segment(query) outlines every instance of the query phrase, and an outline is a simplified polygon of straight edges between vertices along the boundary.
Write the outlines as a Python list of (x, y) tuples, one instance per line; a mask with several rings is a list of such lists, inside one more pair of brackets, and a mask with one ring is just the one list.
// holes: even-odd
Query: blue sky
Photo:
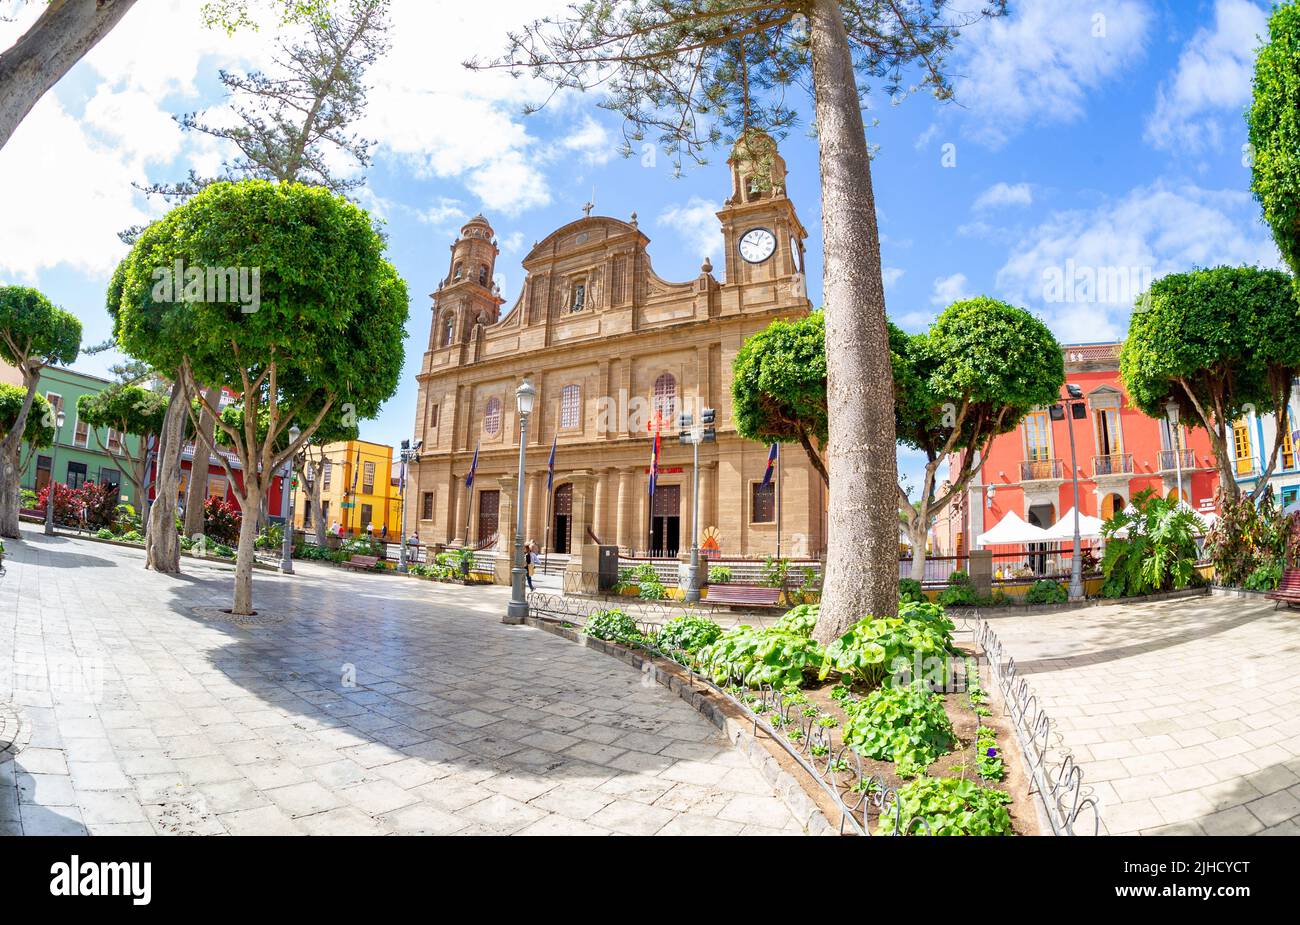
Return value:
[[(952, 61), (957, 100), (942, 104), (919, 92), (897, 102), (873, 92), (868, 119), (890, 316), (909, 330), (922, 330), (951, 300), (976, 293), (1003, 298), (1040, 314), (1063, 342), (1122, 339), (1132, 298), (1154, 275), (1199, 265), (1279, 263), (1250, 191), (1244, 120), (1256, 37), (1265, 31), (1265, 6), (1252, 0), (1012, 0), (1010, 16), (967, 30)], [(526, 118), (520, 110), (546, 91), (534, 82), (461, 69), (466, 56), (500, 52), (505, 30), (563, 4), (539, 0), (505, 0), (479, 5), (393, 0), (393, 49), (372, 73), (371, 107), (362, 132), (378, 142), (361, 203), (386, 220), (391, 258), (409, 284), (412, 299), (403, 382), (378, 419), (362, 424), (364, 438), (396, 444), (413, 429), (415, 371), (428, 336), (430, 293), (447, 270), (448, 245), (465, 219), (482, 209), (502, 242), (497, 278), (510, 305), (523, 284), (519, 262), (533, 242), (573, 218), (595, 190), (596, 213), (624, 218), (637, 211), (657, 272), (668, 279), (691, 279), (706, 254), (722, 266), (715, 211), (729, 191), (724, 151), (677, 179), (662, 153), (650, 164), (617, 156), (620, 123), (590, 96), (571, 95)], [(35, 108), (0, 154), (0, 281), (33, 284), (84, 320), (87, 345), (109, 336), (102, 295), (111, 269), (124, 252), (115, 232), (162, 213), (131, 185), (180, 177), (190, 165), (212, 172), (224, 152), (178, 130), (170, 116), (218, 104), (217, 67), (247, 68), (268, 61), (273, 29), (227, 35), (202, 28), (195, 1), (145, 0)], [(811, 297), (820, 303), (820, 219), (816, 148), (805, 123), (782, 142), (791, 194), (807, 228)], [(0, 23), (1, 48), (43, 5), (0, 0), (0, 11), (17, 11), (17, 23)], [(76, 368), (103, 374), (115, 358), (109, 353), (81, 358)]]

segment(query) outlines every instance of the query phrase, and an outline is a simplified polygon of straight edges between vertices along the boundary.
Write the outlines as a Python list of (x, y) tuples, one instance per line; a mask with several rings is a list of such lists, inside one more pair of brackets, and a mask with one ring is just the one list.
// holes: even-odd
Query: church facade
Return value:
[[(678, 415), (714, 408), (717, 440), (700, 446), (699, 497), (700, 543), (708, 555), (816, 557), (824, 546), (825, 492), (799, 446), (782, 447), (776, 479), (764, 486), (769, 447), (739, 437), (731, 420), (731, 365), (744, 339), (778, 318), (800, 316), (811, 309), (803, 283), (803, 227), (785, 191), (785, 164), (770, 141), (760, 167), (737, 149), (730, 160), (733, 191), (718, 214), (726, 252), (723, 280), (717, 279), (707, 259), (695, 280), (668, 283), (654, 272), (635, 212), (628, 221), (589, 215), (554, 231), (527, 253), (523, 291), (508, 310), (492, 281), (498, 250), (491, 225), (481, 214), (467, 223), (452, 246), (448, 274), (433, 294), (429, 342), (419, 371), (415, 429), (421, 452), (407, 479), (407, 522), (425, 543), (483, 546), (495, 538), (503, 551), (513, 542), (520, 429), (514, 391), (527, 378), (537, 391), (526, 439), (525, 538), (552, 553), (591, 553), (597, 544), (617, 544), (624, 555), (677, 556), (692, 543), (692, 447), (678, 443)], [(648, 487), (655, 428), (662, 429), (658, 476), (653, 498)], [(552, 445), (555, 457), (552, 489), (546, 487)]]

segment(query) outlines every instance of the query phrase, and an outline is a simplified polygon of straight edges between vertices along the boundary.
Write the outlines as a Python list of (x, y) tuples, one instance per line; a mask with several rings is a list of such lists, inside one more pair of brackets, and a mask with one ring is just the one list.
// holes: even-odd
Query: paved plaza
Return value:
[(1211, 596), (1139, 605), (1105, 606), (1064, 613), (1004, 617), (991, 610), (991, 624), (1055, 720), (1100, 801), (1105, 828), (1112, 834), (1300, 834), (1300, 638), (1300, 615), (1256, 598)]
[(145, 571), (141, 551), (60, 536), (46, 537), (24, 524), (22, 542), (10, 542), (0, 589), (0, 829), (0, 834), (781, 834), (801, 831), (789, 811), (721, 733), (674, 695), (614, 659), (531, 628), (501, 625), (506, 589), (444, 585), (302, 563), (293, 577), (258, 571), (254, 604), (271, 622), (238, 626), (211, 616), (231, 603), (232, 569), (185, 558), (180, 578)]

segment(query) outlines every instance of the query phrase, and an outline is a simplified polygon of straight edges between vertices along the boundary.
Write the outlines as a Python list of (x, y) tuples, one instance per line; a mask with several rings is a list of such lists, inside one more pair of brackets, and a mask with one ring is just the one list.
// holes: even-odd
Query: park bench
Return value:
[(723, 583), (710, 585), (707, 596), (707, 602), (711, 604), (741, 605), (755, 607), (774, 607), (779, 605), (782, 589), (751, 585)]
[(359, 570), (372, 570), (378, 561), (378, 557), (374, 556), (354, 555), (351, 559), (343, 561), (340, 564), (344, 566)]
[(1274, 590), (1267, 593), (1266, 597), (1277, 602), (1278, 604), (1285, 603), (1289, 606), (1293, 604), (1300, 604), (1300, 569), (1286, 569), (1278, 587)]

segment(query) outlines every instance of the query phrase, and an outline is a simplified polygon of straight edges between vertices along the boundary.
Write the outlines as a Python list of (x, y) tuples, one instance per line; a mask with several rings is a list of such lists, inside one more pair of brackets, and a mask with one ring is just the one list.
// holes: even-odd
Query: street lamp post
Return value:
[(1067, 383), (1066, 420), (1070, 446), (1073, 493), (1073, 532), (1071, 577), (1068, 596), (1073, 600), (1081, 600), (1085, 595), (1081, 573), (1081, 541), (1079, 521), (1079, 501), (1078, 472), (1073, 425), (1075, 406), (1082, 408), (1082, 392), (1079, 386)]
[(422, 440), (416, 440), (413, 446), (409, 440), (402, 440), (400, 454), (399, 489), (400, 500), (399, 527), (399, 559), (398, 572), (404, 574), (408, 573), (408, 557), (407, 540), (405, 526), (405, 496), (407, 469), (409, 462), (418, 461)]
[(55, 420), (55, 434), (51, 449), (50, 466), (50, 474), (47, 489), (47, 496), (45, 514), (44, 535), (54, 535), (54, 512), (56, 493), (55, 466), (57, 453), (58, 441), (65, 418), (64, 412), (58, 410)]
[(714, 427), (715, 411), (711, 408), (702, 408), (700, 424), (696, 425), (692, 414), (681, 414), (680, 421), (679, 442), (691, 444), (693, 452), (692, 542), (683, 592), (685, 603), (698, 603), (701, 599), (701, 589), (705, 583), (700, 567), (699, 528), (699, 447), (702, 442), (715, 442), (716, 432)]
[(1184, 500), (1182, 488), (1181, 459), (1181, 445), (1178, 432), (1179, 416), (1179, 405), (1171, 399), (1166, 406), (1166, 410), (1171, 432), (1171, 443), (1174, 449), (1176, 476), (1176, 489), (1179, 502)]
[[(286, 501), (283, 528), (280, 570), (284, 574), (294, 574), (292, 560), (293, 526), (293, 459), (292, 455), (286, 459), (282, 487)], [(295, 424), (290, 427), (288, 435), (291, 447), (301, 436), (301, 429)]]
[(520, 429), (516, 503), (516, 529), (513, 548), (512, 594), (503, 623), (520, 625), (528, 615), (529, 609), (524, 596), (524, 588), (526, 571), (523, 556), (525, 471), (528, 420), (532, 410), (536, 392), (530, 381), (525, 379), (516, 390), (517, 413), (520, 419)]

